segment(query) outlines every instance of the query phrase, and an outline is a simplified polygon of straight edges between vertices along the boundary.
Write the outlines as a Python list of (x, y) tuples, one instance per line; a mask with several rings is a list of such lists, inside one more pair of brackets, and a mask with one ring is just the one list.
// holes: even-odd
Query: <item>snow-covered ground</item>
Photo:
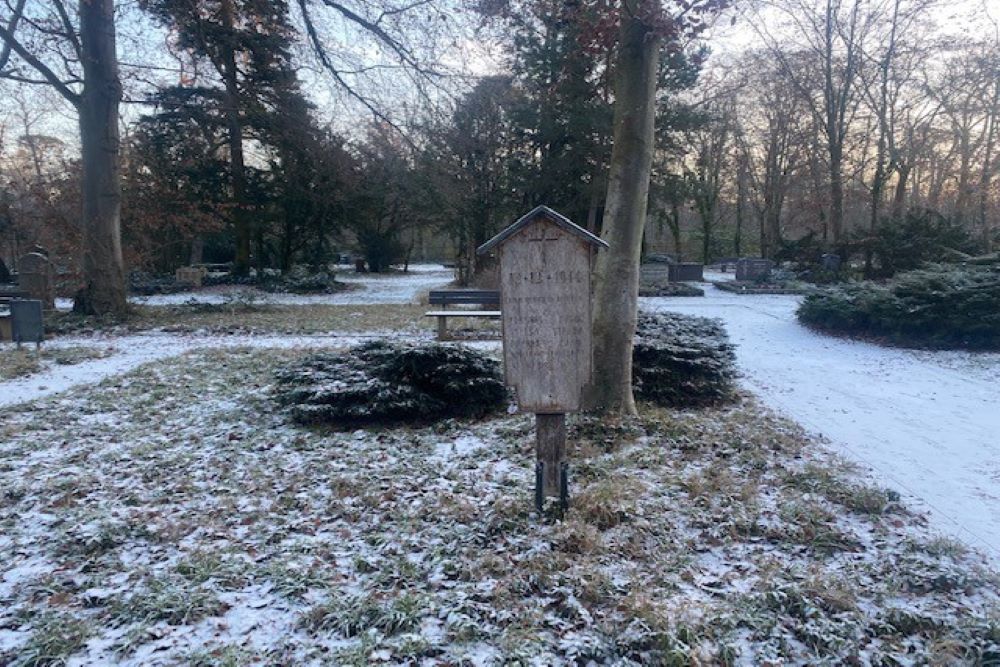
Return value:
[[(48, 348), (82, 346), (105, 348), (112, 352), (107, 357), (70, 365), (55, 365), (30, 376), (0, 383), (0, 407), (21, 403), (57, 393), (81, 384), (95, 384), (108, 377), (119, 375), (146, 363), (178, 355), (195, 349), (251, 347), (285, 348), (296, 347), (343, 347), (358, 343), (362, 337), (356, 336), (214, 335), (153, 332), (126, 336), (108, 336), (102, 335), (61, 337), (45, 344)], [(409, 273), (363, 274), (346, 272), (337, 279), (354, 285), (355, 289), (335, 294), (319, 295), (271, 294), (251, 289), (254, 299), (261, 302), (286, 305), (333, 304), (347, 305), (413, 303), (427, 290), (447, 285), (454, 278), (452, 270), (436, 265), (411, 265)], [(132, 298), (134, 302), (157, 306), (189, 303), (220, 304), (232, 299), (246, 288), (230, 286), (193, 292)], [(71, 300), (61, 299), (57, 306), (68, 311), (72, 306)], [(386, 336), (384, 332), (372, 332), (372, 336)]]
[(241, 348), (247, 347), (284, 349), (293, 348), (338, 348), (351, 346), (373, 337), (382, 338), (393, 335), (388, 332), (372, 332), (371, 336), (351, 335), (267, 335), (216, 335), (152, 332), (123, 336), (108, 336), (104, 335), (63, 337), (45, 344), (48, 349), (82, 346), (102, 348), (109, 352), (108, 356), (71, 365), (50, 365), (42, 372), (0, 383), (0, 408), (33, 400), (58, 393), (79, 385), (95, 384), (107, 378), (121, 375), (144, 364), (200, 349)]
[(414, 303), (425, 290), (448, 285), (454, 278), (454, 272), (438, 264), (410, 265), (408, 273), (363, 274), (347, 271), (337, 274), (338, 281), (352, 285), (356, 289), (330, 294), (302, 295), (283, 293), (270, 293), (246, 287), (222, 286), (192, 292), (129, 298), (132, 303), (154, 306), (193, 303), (220, 304), (246, 293), (251, 293), (258, 302), (285, 305), (340, 304), (350, 305), (395, 303)]
[(735, 343), (745, 386), (762, 398), (764, 402), (814, 432), (826, 437), (835, 451), (871, 467), (885, 484), (916, 500), (927, 509), (936, 527), (1000, 559), (1000, 402), (996, 393), (1000, 384), (1000, 354), (915, 351), (889, 348), (817, 334), (798, 324), (794, 315), (801, 296), (744, 296), (729, 294), (706, 284), (706, 298), (641, 298), (641, 308), (721, 318)]
[[(937, 527), (1000, 558), (1000, 440), (1000, 414), (995, 393), (1000, 379), (1000, 355), (898, 350), (816, 334), (797, 324), (794, 315), (800, 296), (737, 296), (706, 285), (706, 298), (642, 298), (642, 307), (722, 318), (735, 343), (745, 385), (770, 405), (809, 429), (828, 438), (836, 451), (871, 467), (886, 484), (919, 501), (928, 510)], [(84, 345), (115, 348), (112, 355), (71, 366), (54, 366), (31, 377), (0, 383), (0, 407), (28, 401), (123, 373), (142, 364), (197, 349), (217, 347), (291, 347), (346, 346), (358, 341), (358, 336), (215, 336), (184, 334), (151, 333), (120, 337), (63, 337), (49, 346)], [(409, 274), (344, 274), (341, 280), (358, 284), (358, 289), (331, 295), (310, 296), (257, 294), (273, 303), (310, 304), (413, 303), (424, 290), (448, 284), (452, 272), (438, 265), (413, 266)], [(224, 302), (228, 289), (147, 298), (144, 303), (160, 305), (190, 301)], [(725, 274), (705, 274), (708, 279), (725, 279)]]

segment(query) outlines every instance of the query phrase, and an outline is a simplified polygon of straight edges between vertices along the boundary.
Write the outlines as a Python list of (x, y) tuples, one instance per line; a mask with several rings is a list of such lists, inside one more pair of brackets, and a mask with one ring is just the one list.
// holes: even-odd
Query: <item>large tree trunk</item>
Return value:
[(121, 189), (118, 114), (122, 90), (117, 67), (113, 0), (81, 0), (79, 8), (84, 85), (79, 107), (82, 162), (83, 232), (83, 263), (84, 285), (76, 299), (75, 310), (83, 313), (122, 315), (126, 310), (124, 267), (120, 238)]
[(640, 258), (653, 152), (656, 80), (660, 41), (654, 30), (641, 19), (645, 3), (652, 0), (628, 0), (624, 3), (620, 43), (615, 69), (614, 133), (603, 236), (611, 248), (598, 254), (596, 273), (593, 316), (594, 380), (588, 398), (588, 408), (593, 411), (635, 414), (636, 410), (632, 389), (632, 349), (636, 324)]
[[(240, 115), (240, 94), (235, 50), (229, 44), (225, 50), (222, 72), (225, 83), (225, 114), (230, 154), (230, 169), (234, 209), (233, 218), (235, 230), (236, 249), (234, 267), (234, 272), (240, 276), (249, 273), (250, 264), (251, 233), (246, 191), (246, 178), (243, 145), (243, 124)], [(231, 0), (222, 0), (222, 18), (224, 26), (231, 31), (235, 25), (235, 9)]]

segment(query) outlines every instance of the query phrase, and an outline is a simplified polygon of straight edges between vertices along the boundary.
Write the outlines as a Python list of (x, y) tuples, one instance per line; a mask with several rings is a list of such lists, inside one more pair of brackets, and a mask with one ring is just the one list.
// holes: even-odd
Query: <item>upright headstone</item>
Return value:
[(207, 274), (207, 269), (202, 266), (187, 266), (185, 267), (180, 267), (175, 270), (175, 282), (181, 285), (197, 287), (201, 287), (204, 278)]
[(668, 274), (670, 282), (701, 282), (704, 280), (703, 275), (703, 265), (699, 263), (678, 263), (669, 265), (669, 270)]
[(736, 274), (735, 279), (738, 281), (759, 281), (767, 278), (774, 266), (774, 262), (768, 259), (752, 258), (740, 258), (736, 264)]
[(505, 378), (509, 387), (515, 388), (519, 409), (536, 414), (539, 475), (538, 498), (560, 493), (565, 453), (565, 413), (580, 410), (584, 388), (591, 382), (592, 365), (591, 280), (593, 259), (596, 249), (608, 246), (605, 242), (551, 209), (540, 205), (478, 249), (479, 254), (497, 251), (499, 265)]
[(834, 273), (839, 273), (842, 262), (840, 255), (833, 253), (826, 253), (822, 255), (822, 265), (825, 270)]
[(19, 289), (29, 294), (31, 298), (41, 301), (43, 309), (48, 310), (54, 309), (54, 291), (55, 273), (53, 264), (42, 252), (30, 252), (21, 257), (18, 264), (18, 283)]
[(19, 345), (25, 342), (33, 342), (40, 346), (44, 336), (43, 314), (41, 301), (32, 299), (16, 299), (9, 303), (11, 313), (12, 339)]

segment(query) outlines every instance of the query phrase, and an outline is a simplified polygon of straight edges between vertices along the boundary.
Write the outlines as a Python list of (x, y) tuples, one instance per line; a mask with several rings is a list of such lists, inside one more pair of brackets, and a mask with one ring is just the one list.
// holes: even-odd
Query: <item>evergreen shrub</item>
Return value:
[(477, 351), (462, 347), (437, 344), (416, 345), (375, 341), (341, 352), (312, 354), (277, 374), (276, 396), (279, 402), (288, 407), (295, 421), (306, 424), (354, 425), (377, 423), (426, 422), (444, 418), (480, 417), (503, 407), (506, 395), (499, 363)]
[(831, 333), (880, 339), (899, 345), (934, 348), (993, 350), (1000, 349), (1000, 265), (986, 266), (969, 265), (963, 266), (933, 265), (926, 268), (899, 274), (896, 278), (884, 285), (867, 282), (827, 289), (808, 295), (796, 313), (801, 322), (815, 329)]
[(698, 287), (684, 283), (676, 282), (669, 282), (661, 284), (641, 285), (639, 291), (639, 296), (644, 297), (699, 297), (704, 296), (704, 290)]
[(258, 283), (261, 289), (271, 292), (281, 292), (299, 294), (317, 294), (338, 292), (344, 288), (344, 284), (336, 282), (333, 274), (323, 270), (314, 270), (304, 265), (295, 265), (283, 274), (275, 275), (266, 274), (260, 277)]
[(718, 404), (731, 400), (735, 395), (734, 381), (737, 375), (734, 348), (719, 320), (671, 313), (640, 313), (633, 356), (633, 381), (637, 399), (671, 407), (688, 407)]

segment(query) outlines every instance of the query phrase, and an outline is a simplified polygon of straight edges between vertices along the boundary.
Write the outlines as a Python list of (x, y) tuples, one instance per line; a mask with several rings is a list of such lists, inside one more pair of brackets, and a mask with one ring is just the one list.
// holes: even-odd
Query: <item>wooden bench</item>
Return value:
[[(500, 300), (500, 294), (498, 290), (432, 290), (429, 294), (429, 304), (442, 306), (442, 310), (428, 311), (424, 316), (437, 318), (437, 340), (444, 340), (448, 339), (447, 328), (447, 318), (455, 317), (499, 319), (501, 315), (499, 308)], [(495, 308), (490, 310), (448, 310), (448, 306), (460, 306), (486, 306)]]

